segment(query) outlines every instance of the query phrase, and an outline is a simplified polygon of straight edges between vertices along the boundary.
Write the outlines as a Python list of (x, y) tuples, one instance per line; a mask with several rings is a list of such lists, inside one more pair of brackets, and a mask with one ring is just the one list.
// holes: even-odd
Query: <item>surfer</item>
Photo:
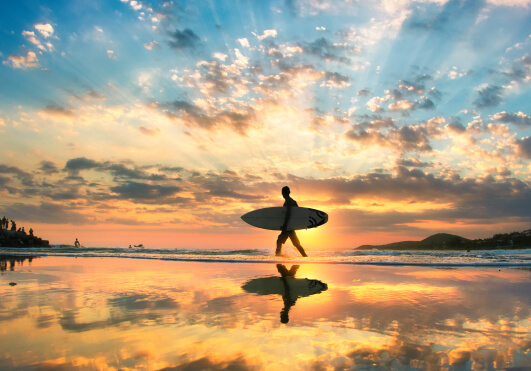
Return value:
[(81, 246), (81, 245), (77, 238), (76, 237), (75, 243), (75, 247), (78, 248)]
[(290, 231), (286, 230), (289, 219), (291, 215), (291, 207), (299, 207), (296, 201), (290, 197), (290, 188), (286, 186), (282, 188), (282, 196), (284, 197), (285, 201), (283, 206), (286, 207), (286, 212), (285, 216), (284, 223), (281, 227), (281, 233), (278, 237), (277, 241), (276, 254), (277, 256), (281, 254), (282, 245), (286, 242), (289, 236), (291, 241), (303, 257), (307, 257), (307, 255), (302, 247), (298, 238), (294, 230)]

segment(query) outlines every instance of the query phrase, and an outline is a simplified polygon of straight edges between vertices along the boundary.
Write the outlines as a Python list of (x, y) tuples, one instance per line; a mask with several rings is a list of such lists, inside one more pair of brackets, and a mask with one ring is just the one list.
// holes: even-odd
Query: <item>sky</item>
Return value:
[(531, 228), (531, 0), (418, 1), (290, 0), (276, 1), (57, 1), (7, 1), (0, 14), (0, 218), (5, 216), (53, 243), (72, 244), (76, 237), (86, 246), (126, 247), (130, 244), (169, 248), (275, 248), (276, 232), (253, 229), (239, 218), (253, 209), (282, 205), (281, 187), (288, 185), (297, 204), (328, 212), (330, 222), (314, 230), (302, 231), (298, 234), (306, 250), (330, 250), (424, 238), (440, 231), (474, 239)]

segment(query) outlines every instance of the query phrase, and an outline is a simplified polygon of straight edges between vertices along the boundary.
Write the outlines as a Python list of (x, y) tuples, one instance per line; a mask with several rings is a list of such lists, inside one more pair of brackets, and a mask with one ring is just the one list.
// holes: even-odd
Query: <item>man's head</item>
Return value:
[(290, 188), (288, 186), (284, 186), (282, 189), (282, 194), (284, 198), (288, 197), (290, 194)]

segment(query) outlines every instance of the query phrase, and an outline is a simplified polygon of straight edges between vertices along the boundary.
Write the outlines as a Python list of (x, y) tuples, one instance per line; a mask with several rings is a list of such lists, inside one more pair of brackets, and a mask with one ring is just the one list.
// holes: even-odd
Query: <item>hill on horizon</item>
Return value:
[(445, 233), (437, 233), (426, 238), (420, 241), (404, 241), (386, 244), (384, 245), (363, 245), (356, 248), (356, 250), (369, 250), (373, 249), (394, 250), (411, 250), (434, 249), (450, 249), (463, 248), (472, 240), (456, 235)]

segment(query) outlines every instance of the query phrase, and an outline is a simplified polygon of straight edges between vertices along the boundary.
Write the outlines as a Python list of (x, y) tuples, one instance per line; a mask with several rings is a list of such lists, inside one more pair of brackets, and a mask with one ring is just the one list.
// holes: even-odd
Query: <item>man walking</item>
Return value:
[(283, 206), (286, 208), (286, 211), (284, 223), (281, 227), (282, 232), (278, 237), (277, 241), (276, 254), (277, 256), (281, 254), (282, 245), (286, 242), (289, 236), (291, 241), (303, 257), (307, 257), (307, 255), (302, 247), (298, 238), (294, 230), (288, 231), (287, 227), (291, 214), (291, 207), (299, 207), (296, 201), (290, 197), (290, 188), (286, 186), (282, 188), (282, 196), (284, 197), (285, 201)]

